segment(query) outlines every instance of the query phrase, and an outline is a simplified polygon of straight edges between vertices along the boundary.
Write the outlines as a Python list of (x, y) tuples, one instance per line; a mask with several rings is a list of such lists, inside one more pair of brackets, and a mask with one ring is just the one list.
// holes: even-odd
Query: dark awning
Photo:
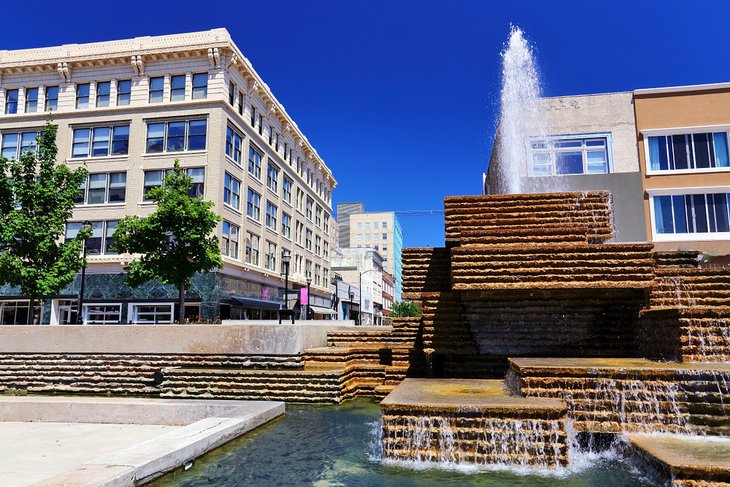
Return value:
[(266, 310), (277, 310), (281, 309), (281, 303), (274, 301), (263, 300), (245, 297), (243, 296), (234, 295), (230, 297), (235, 303), (243, 307), (248, 308), (252, 308)]

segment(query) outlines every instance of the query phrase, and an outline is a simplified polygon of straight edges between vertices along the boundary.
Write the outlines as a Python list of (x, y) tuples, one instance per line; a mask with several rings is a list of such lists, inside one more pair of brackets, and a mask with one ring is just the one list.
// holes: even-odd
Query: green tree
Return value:
[(36, 301), (58, 293), (73, 281), (76, 274), (85, 264), (81, 256), (83, 242), (89, 235), (87, 228), (75, 238), (64, 241), (65, 225), (72, 216), (79, 187), (85, 179), (87, 172), (82, 168), (71, 170), (64, 164), (56, 165), (57, 148), (56, 141), (57, 128), (49, 122), (37, 138), (37, 151), (24, 151), (18, 160), (10, 160), (0, 157), (0, 267), (0, 281), (20, 288), (21, 293), (30, 297), (30, 321), (35, 323), (34, 312)]
[(391, 308), (391, 316), (396, 317), (417, 317), (421, 316), (421, 311), (419, 305), (416, 303), (407, 300), (405, 301), (400, 301), (394, 302)]
[(129, 285), (136, 287), (151, 280), (158, 280), (165, 284), (174, 285), (178, 290), (178, 321), (184, 323), (185, 301), (185, 291), (195, 273), (209, 271), (222, 266), (218, 239), (213, 233), (220, 219), (212, 210), (213, 203), (188, 194), (193, 181), (179, 165), (179, 161), (175, 159), (174, 168), (166, 177), (163, 185), (150, 190), (147, 196), (158, 205), (156, 211), (147, 217), (128, 216), (120, 221), (113, 236), (115, 242), (114, 247), (119, 252), (139, 255), (125, 269), (127, 273), (126, 279)]

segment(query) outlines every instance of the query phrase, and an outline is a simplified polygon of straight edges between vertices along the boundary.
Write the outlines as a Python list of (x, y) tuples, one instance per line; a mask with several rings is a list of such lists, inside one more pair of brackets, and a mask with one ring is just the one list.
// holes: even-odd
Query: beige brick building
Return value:
[[(283, 300), (282, 251), (291, 251), (290, 290), (306, 286), (306, 276), (310, 275), (313, 304), (330, 308), (330, 253), (333, 247), (332, 192), (337, 184), (329, 168), (223, 28), (209, 31), (86, 44), (0, 52), (0, 143), (5, 157), (16, 157), (24, 150), (33, 150), (35, 134), (51, 116), (58, 129), (59, 162), (75, 167), (85, 166), (90, 174), (67, 232), (72, 237), (83, 220), (94, 223), (94, 236), (87, 242), (90, 255), (84, 315), (87, 322), (168, 321), (175, 315), (172, 292), (158, 285), (132, 291), (123, 285), (122, 266), (130, 257), (117, 255), (109, 248), (116, 221), (126, 215), (147, 215), (155, 208), (145, 197), (146, 190), (160, 184), (176, 158), (195, 180), (194, 193), (212, 202), (223, 221), (217, 230), (225, 264), (219, 271), (195, 278), (190, 292), (188, 316), (270, 318)], [(77, 282), (54, 299), (43, 315), (52, 323), (74, 320)], [(6, 286), (0, 288), (0, 322), (19, 322), (27, 312), (27, 300)]]

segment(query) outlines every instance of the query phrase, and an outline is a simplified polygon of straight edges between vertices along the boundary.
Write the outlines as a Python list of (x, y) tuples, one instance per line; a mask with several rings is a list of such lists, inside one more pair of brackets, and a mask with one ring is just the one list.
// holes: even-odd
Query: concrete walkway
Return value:
[(5, 487), (38, 486), (53, 487), (129, 486), (138, 485), (180, 467), (211, 450), (284, 413), (284, 404), (276, 402), (139, 399), (112, 398), (0, 397), (0, 485)]

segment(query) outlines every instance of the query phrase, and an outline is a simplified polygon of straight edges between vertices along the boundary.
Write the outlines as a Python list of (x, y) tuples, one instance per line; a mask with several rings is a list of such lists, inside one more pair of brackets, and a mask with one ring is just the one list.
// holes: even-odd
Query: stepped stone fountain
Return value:
[(582, 435), (656, 433), (730, 436), (730, 363), (724, 363), (730, 355), (730, 274), (727, 269), (700, 269), (696, 252), (654, 252), (651, 243), (609, 243), (613, 233), (611, 196), (605, 191), (590, 192), (450, 197), (445, 198), (446, 248), (403, 250), (404, 296), (422, 304), (422, 344), (435, 379), (405, 380), (382, 403), (382, 440), (385, 459), (457, 463), (556, 466), (566, 465), (568, 429)]

